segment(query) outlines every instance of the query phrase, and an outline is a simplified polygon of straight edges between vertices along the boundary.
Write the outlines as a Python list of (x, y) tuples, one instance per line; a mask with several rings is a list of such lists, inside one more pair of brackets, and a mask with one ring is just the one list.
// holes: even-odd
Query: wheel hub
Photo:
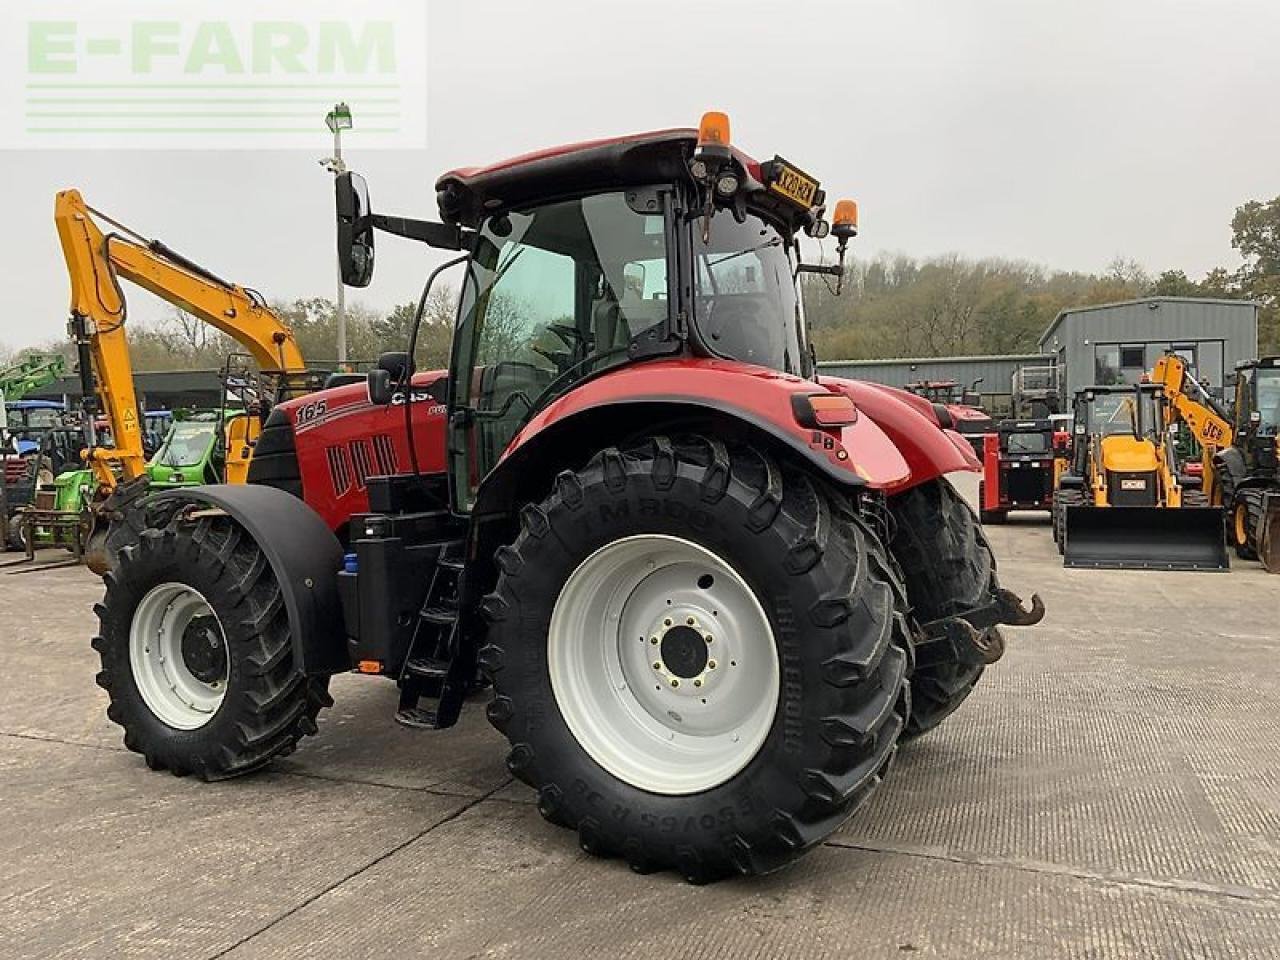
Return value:
[(702, 634), (690, 625), (680, 624), (667, 629), (663, 635), (660, 644), (660, 659), (667, 673), (671, 674), (680, 679), (692, 679), (700, 677), (706, 669), (709, 658), (707, 647), (707, 641)]
[(220, 621), (206, 598), (187, 584), (175, 581), (156, 585), (140, 600), (134, 611), (129, 631), (129, 658), (134, 683), (147, 706), (160, 721), (175, 729), (190, 730), (204, 726), (216, 714), (225, 696), (229, 675), (229, 653)]
[(599, 549), (570, 576), (557, 600), (548, 637), (549, 668), (555, 697), (575, 738), (596, 761), (622, 779), (641, 788), (670, 795), (710, 789), (742, 768), (760, 747), (772, 724), (779, 693), (779, 664), (771, 626), (753, 591), (726, 562), (701, 546), (679, 538), (655, 534), (627, 537)]
[(181, 652), (184, 665), (197, 680), (210, 685), (217, 683), (226, 673), (227, 657), (225, 645), (216, 617), (207, 615), (194, 617), (183, 631), (181, 645)]

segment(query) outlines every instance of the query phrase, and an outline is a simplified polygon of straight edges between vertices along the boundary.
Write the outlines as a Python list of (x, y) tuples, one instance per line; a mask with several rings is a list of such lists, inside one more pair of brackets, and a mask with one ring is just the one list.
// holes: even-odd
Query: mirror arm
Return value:
[(797, 266), (796, 273), (809, 273), (830, 276), (840, 277), (843, 273), (843, 267), (836, 265), (821, 265), (801, 263)]
[(424, 243), (436, 248), (448, 250), (463, 250), (469, 248), (475, 232), (455, 225), (391, 216), (374, 214), (364, 220), (376, 229), (398, 236)]

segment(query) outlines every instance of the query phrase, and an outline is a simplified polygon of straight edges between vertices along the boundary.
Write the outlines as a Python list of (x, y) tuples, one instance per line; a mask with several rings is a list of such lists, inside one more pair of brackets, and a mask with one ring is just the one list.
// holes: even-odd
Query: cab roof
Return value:
[[(443, 174), (436, 182), (437, 198), (442, 220), (475, 227), (488, 213), (546, 199), (612, 188), (660, 183), (687, 176), (687, 163), (697, 143), (697, 129), (680, 127), (568, 144), (523, 154), (485, 166), (460, 168)], [(734, 156), (748, 176), (758, 182), (762, 179), (761, 163), (734, 148)]]

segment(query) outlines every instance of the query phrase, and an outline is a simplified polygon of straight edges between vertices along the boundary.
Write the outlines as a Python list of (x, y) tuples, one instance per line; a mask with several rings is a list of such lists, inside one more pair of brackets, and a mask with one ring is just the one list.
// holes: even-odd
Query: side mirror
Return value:
[(380, 355), (376, 364), (376, 368), (389, 374), (393, 383), (398, 383), (407, 378), (409, 371), (409, 358), (407, 352), (401, 351), (390, 351)]
[(368, 396), (370, 403), (376, 406), (387, 406), (391, 404), (394, 392), (392, 376), (388, 371), (378, 368), (369, 371), (366, 379)]
[(374, 268), (374, 234), (367, 184), (362, 176), (347, 171), (335, 177), (335, 202), (337, 226), (337, 246), (343, 284), (355, 287), (366, 287), (371, 282)]

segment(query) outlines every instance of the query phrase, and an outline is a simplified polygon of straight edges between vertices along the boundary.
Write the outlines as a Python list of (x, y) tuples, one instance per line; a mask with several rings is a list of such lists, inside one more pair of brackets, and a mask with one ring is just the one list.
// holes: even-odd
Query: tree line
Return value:
[(888, 254), (851, 263), (840, 298), (835, 298), (829, 279), (806, 275), (804, 300), (815, 346), (822, 359), (873, 359), (1038, 352), (1038, 338), (1062, 309), (1147, 296), (1205, 297), (1259, 301), (1259, 351), (1280, 354), (1280, 197), (1268, 201), (1250, 201), (1237, 209), (1232, 220), (1233, 246), (1244, 261), (1234, 269), (1217, 267), (1197, 281), (1175, 268), (1153, 275), (1133, 260), (1118, 258), (1101, 274), (1049, 270), (1034, 263), (1003, 259), (973, 259), (952, 255), (924, 259)]
[[(1119, 258), (1100, 274), (1052, 270), (1031, 262), (1003, 259), (974, 259), (955, 254), (922, 259), (900, 253), (851, 261), (840, 298), (834, 297), (831, 278), (804, 275), (804, 300), (815, 346), (821, 359), (872, 359), (1036, 352), (1038, 338), (1061, 309), (1155, 295), (1258, 300), (1260, 353), (1280, 353), (1280, 196), (1271, 201), (1250, 201), (1236, 209), (1232, 222), (1233, 246), (1243, 261), (1233, 269), (1218, 267), (1196, 281), (1174, 268), (1154, 275), (1132, 260)], [(218, 369), (239, 348), (230, 338), (177, 309), (159, 322), (130, 326), (130, 348), (135, 370)], [(305, 358), (316, 368), (336, 368), (337, 312), (333, 301), (324, 297), (272, 303), (272, 307), (293, 330)], [(360, 305), (347, 307), (348, 358), (366, 361), (408, 344), (416, 303), (405, 303), (385, 315)], [(416, 353), (419, 370), (447, 366), (457, 300), (455, 289), (439, 285), (429, 297)], [(64, 340), (53, 340), (41, 348), (73, 358), (72, 346)]]

